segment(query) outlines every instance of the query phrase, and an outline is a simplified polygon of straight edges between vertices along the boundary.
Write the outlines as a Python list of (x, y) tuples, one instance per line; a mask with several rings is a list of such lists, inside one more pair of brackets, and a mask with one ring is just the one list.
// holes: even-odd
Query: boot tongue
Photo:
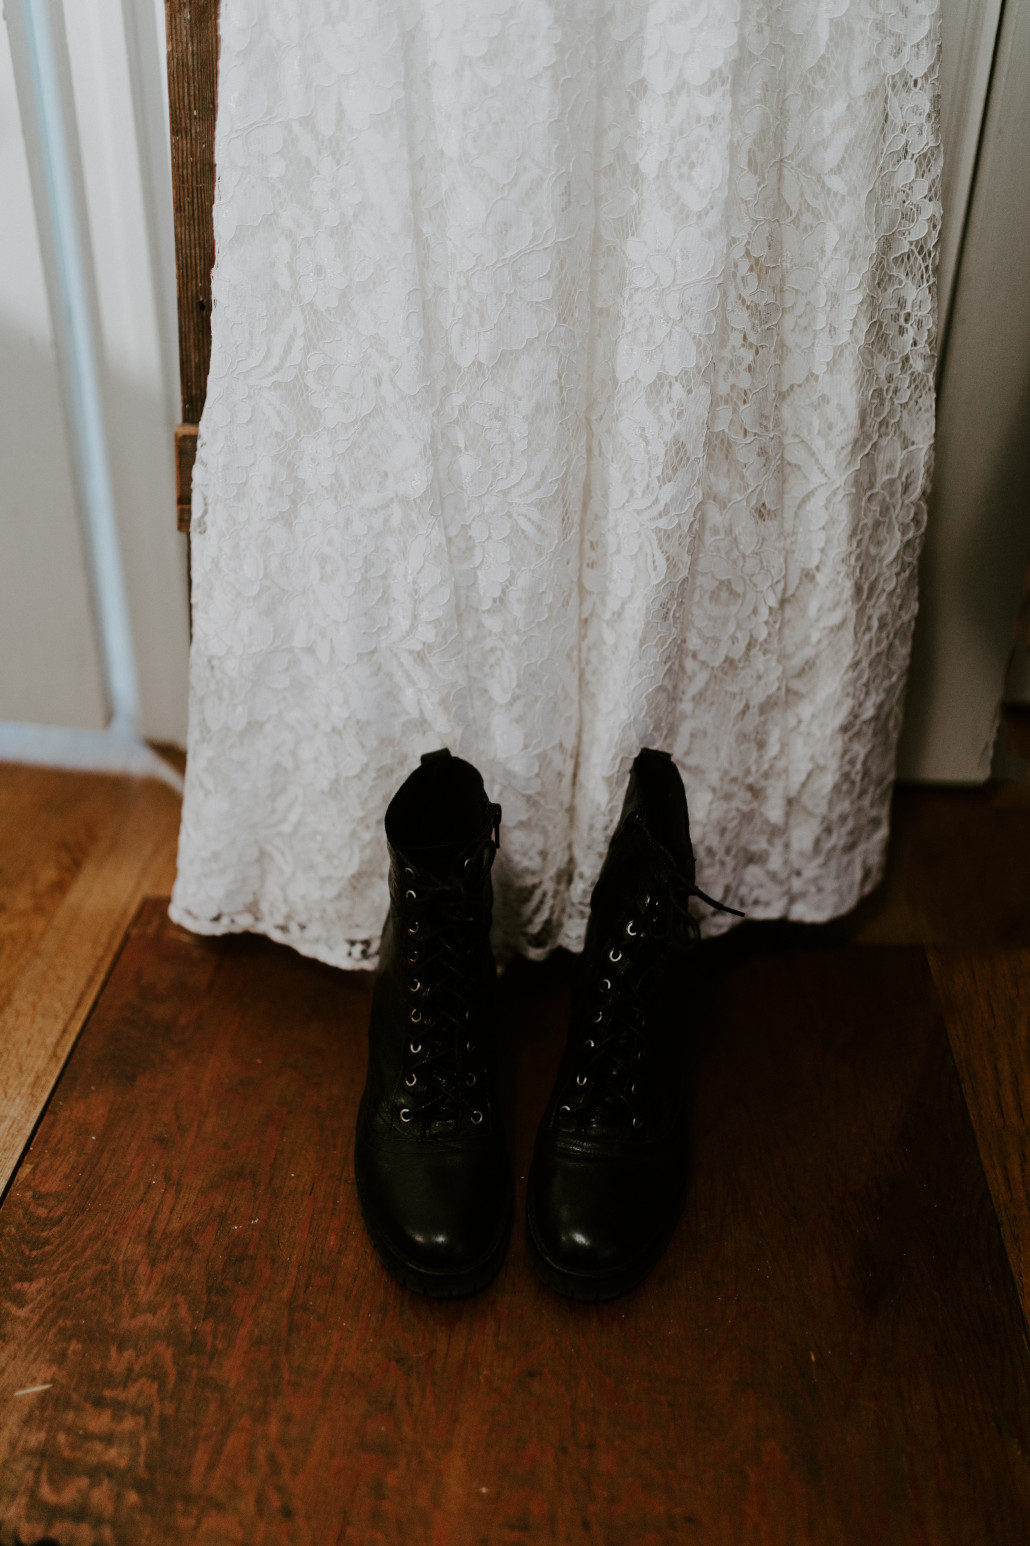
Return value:
[(460, 874), (464, 870), (466, 863), (482, 842), (482, 836), (473, 843), (452, 841), (406, 845), (402, 856), (415, 868), (424, 870), (434, 875)]
[[(651, 833), (639, 813), (632, 813), (626, 816), (612, 839), (595, 891), (592, 905), (623, 905), (660, 887), (670, 871), (682, 871), (669, 852)], [(689, 883), (693, 882), (693, 865), (682, 877)]]
[(411, 842), (396, 850), (399, 855), (416, 869), (441, 878), (471, 879), (479, 878), (484, 868), (489, 868), (493, 850), (487, 843), (493, 833), (493, 824), (486, 824), (471, 839), (467, 831), (459, 838), (433, 842)]
[(681, 777), (669, 754), (643, 747), (634, 761), (620, 819), (620, 826), (631, 815), (638, 817), (648, 832), (671, 859), (677, 871), (692, 884), (694, 880), (694, 859), (691, 841), (686, 797)]
[(483, 842), (494, 823), (495, 808), (487, 802), (480, 774), (471, 764), (445, 754), (429, 754), (403, 784), (388, 806), (385, 818), (386, 835), (390, 846), (417, 867), (445, 876), (456, 872)]

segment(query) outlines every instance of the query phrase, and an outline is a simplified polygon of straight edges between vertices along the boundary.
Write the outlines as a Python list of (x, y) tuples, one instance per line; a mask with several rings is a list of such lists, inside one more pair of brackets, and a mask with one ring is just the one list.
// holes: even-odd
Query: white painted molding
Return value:
[(6, 13), (26, 147), (34, 193), (41, 249), (49, 288), (74, 473), (89, 562), (105, 686), (113, 719), (123, 733), (132, 734), (139, 722), (139, 695), (136, 662), (104, 418), (97, 304), (62, 11), (56, 0), (8, 0)]
[(167, 418), (172, 427), (180, 421), (180, 394), (176, 262), (175, 254), (169, 108), (167, 84), (164, 0), (120, 0), (137, 145), (157, 336)]
[(175, 522), (174, 428), (179, 419), (178, 344), (169, 128), (167, 120), (164, 28), (158, 31), (153, 0), (62, 0), (92, 248), (104, 373), (102, 385), (113, 480), (139, 682), (139, 731), (149, 739), (180, 741), (186, 735), (189, 626), (186, 541)]
[[(5, 10), (54, 342), (92, 614), (107, 707), (92, 719), (111, 717), (122, 729), (160, 741), (182, 742), (186, 735), (189, 622), (185, 538), (176, 530), (173, 431), (179, 416), (177, 319), (163, 8), (159, 0), (6, 0)], [(33, 681), (30, 672), (19, 698), (6, 712), (46, 721), (52, 690)], [(63, 618), (54, 616), (49, 626), (64, 640)], [(61, 717), (76, 726), (90, 721), (64, 710)]]
[(48, 292), (39, 244), (34, 195), (28, 167), (13, 65), (6, 28), (0, 22), (0, 468), (2, 551), (0, 562), (0, 720), (24, 720), (102, 730), (109, 718), (80, 513), (72, 469)]
[(184, 781), (177, 771), (140, 738), (122, 730), (88, 731), (43, 725), (0, 722), (0, 761), (85, 771), (156, 778), (181, 793)]

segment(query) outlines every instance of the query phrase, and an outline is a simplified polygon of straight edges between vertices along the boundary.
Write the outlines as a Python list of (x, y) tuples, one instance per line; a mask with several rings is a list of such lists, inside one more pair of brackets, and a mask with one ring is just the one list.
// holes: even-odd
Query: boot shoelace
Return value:
[(414, 1060), (403, 1082), (410, 1095), (398, 1114), (403, 1123), (468, 1119), (476, 1127), (484, 1121), (484, 1112), (476, 1103), (480, 1091), (476, 1040), (481, 1031), (481, 958), (489, 936), (491, 913), (477, 898), (498, 847), (496, 817), (490, 835), (477, 844), (456, 875), (440, 878), (405, 862), (402, 873), (406, 888), (401, 909), (402, 953), (410, 975), (406, 986), (411, 1000), (409, 1054)]
[(692, 948), (699, 940), (699, 924), (688, 908), (693, 896), (719, 911), (742, 918), (745, 914), (707, 896), (694, 885), (673, 877), (661, 888), (668, 899), (667, 908), (651, 893), (641, 895), (604, 953), (605, 967), (596, 984), (588, 1021), (589, 1031), (579, 1044), (580, 1066), (574, 1078), (574, 1093), (559, 1109), (559, 1116), (574, 1120), (577, 1126), (589, 1126), (607, 1109), (615, 1112), (614, 1122), (629, 1120), (632, 1130), (640, 1131), (646, 1122), (636, 1106), (647, 1049), (646, 1013), (641, 1001), (656, 963), (656, 949), (678, 936), (685, 948)]

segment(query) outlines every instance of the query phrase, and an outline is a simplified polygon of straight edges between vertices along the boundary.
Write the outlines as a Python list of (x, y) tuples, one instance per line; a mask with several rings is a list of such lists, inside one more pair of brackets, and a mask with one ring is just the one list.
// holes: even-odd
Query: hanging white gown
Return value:
[(199, 933), (256, 930), (337, 966), (372, 966), (387, 905), (384, 808), (421, 753), (445, 745), (475, 763), (504, 812), (496, 887), (504, 942), (530, 955), (582, 944), (589, 899), (639, 746), (670, 749), (686, 781), (701, 886), (758, 917), (819, 921), (849, 909), (880, 875), (932, 450), (940, 171), (937, 0), (222, 0), (212, 361), (194, 482), (192, 712), (174, 919)]

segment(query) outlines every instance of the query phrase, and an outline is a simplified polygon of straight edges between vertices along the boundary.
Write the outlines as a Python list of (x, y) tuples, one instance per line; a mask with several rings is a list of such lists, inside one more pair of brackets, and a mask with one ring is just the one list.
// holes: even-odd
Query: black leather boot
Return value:
[(692, 896), (711, 902), (696, 886), (686, 798), (679, 774), (669, 754), (643, 749), (634, 761), (621, 816), (594, 892), (584, 950), (579, 965), (566, 1051), (538, 1134), (528, 1184), (527, 1217), (531, 1254), (540, 1277), (557, 1292), (581, 1300), (611, 1299), (640, 1283), (665, 1251), (680, 1213), (688, 1168), (687, 1056), (698, 927), (687, 907)]
[(501, 1266), (510, 1227), (511, 1185), (498, 1102), (495, 1048), (496, 969), (489, 942), (492, 899), (491, 872), (502, 810), (488, 801), (480, 774), (468, 763), (444, 751), (427, 754), (390, 803), (385, 822), (390, 858), (391, 907), (384, 931), (370, 1020), (368, 1076), (358, 1115), (354, 1172), (364, 1221), (376, 1249), (392, 1274), (405, 1286), (435, 1296), (460, 1296), (484, 1288)]

